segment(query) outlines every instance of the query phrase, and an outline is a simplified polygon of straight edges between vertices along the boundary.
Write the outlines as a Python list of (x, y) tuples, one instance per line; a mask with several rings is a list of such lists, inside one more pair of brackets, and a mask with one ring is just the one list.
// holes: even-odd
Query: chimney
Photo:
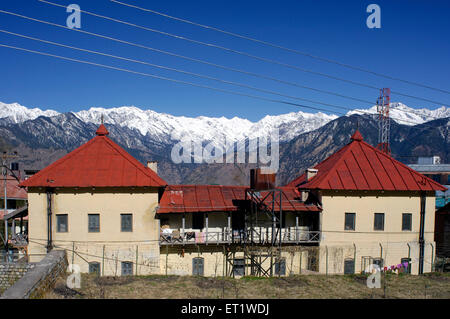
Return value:
[(306, 181), (308, 181), (313, 177), (317, 175), (318, 171), (318, 169), (310, 168), (309, 167), (306, 171)]
[(151, 169), (157, 174), (157, 163), (158, 165), (157, 161), (147, 161), (147, 167)]

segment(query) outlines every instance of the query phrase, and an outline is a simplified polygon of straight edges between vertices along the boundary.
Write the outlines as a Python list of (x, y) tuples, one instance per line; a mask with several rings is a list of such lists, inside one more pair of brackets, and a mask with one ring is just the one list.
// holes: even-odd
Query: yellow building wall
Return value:
[[(158, 204), (158, 194), (156, 188), (137, 189), (114, 189), (78, 190), (72, 189), (56, 190), (52, 197), (52, 233), (54, 248), (66, 248), (69, 263), (79, 264), (81, 272), (89, 272), (89, 262), (95, 261), (100, 262), (103, 275), (121, 275), (121, 261), (133, 262), (133, 273), (137, 270), (139, 274), (159, 273), (159, 220), (155, 218), (155, 210)], [(40, 261), (46, 253), (47, 235), (47, 193), (31, 189), (28, 194), (29, 206), (29, 246), (30, 262)], [(88, 214), (100, 214), (100, 232), (88, 232)], [(56, 214), (68, 214), (68, 232), (57, 232)], [(132, 214), (133, 232), (121, 232), (121, 214)]]
[[(344, 262), (346, 258), (353, 259), (356, 251), (355, 268), (357, 272), (363, 271), (362, 257), (369, 257), (378, 258), (382, 255), (385, 266), (398, 265), (401, 259), (410, 256), (413, 274), (418, 274), (419, 249), (420, 207), (420, 194), (412, 192), (402, 195), (397, 192), (386, 192), (382, 194), (376, 194), (368, 192), (325, 192), (321, 194), (323, 209), (321, 220), (322, 236), (320, 246), (320, 273), (343, 273)], [(434, 229), (435, 201), (434, 194), (426, 194), (424, 271), (429, 273), (432, 269), (432, 261), (435, 254)], [(355, 230), (344, 230), (345, 212), (356, 213), (355, 224)], [(385, 213), (384, 231), (374, 231), (374, 213)], [(412, 213), (412, 231), (402, 231), (402, 213)]]

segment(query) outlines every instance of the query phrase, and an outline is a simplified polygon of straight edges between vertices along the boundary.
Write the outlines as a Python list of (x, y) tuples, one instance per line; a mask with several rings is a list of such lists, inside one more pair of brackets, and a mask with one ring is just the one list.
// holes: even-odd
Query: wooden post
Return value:
[(182, 241), (184, 244), (185, 236), (185, 213), (183, 213), (182, 220)]
[(231, 214), (232, 213), (228, 212), (227, 221), (228, 221), (227, 236), (227, 241), (228, 239), (228, 235), (229, 237), (231, 233), (232, 236), (231, 223)]
[[(72, 250), (72, 266), (74, 263), (74, 256), (75, 248), (75, 244), (73, 241)], [(73, 265), (72, 267), (72, 273), (73, 271)]]
[(299, 274), (303, 273), (302, 272), (302, 255), (303, 251), (301, 250), (300, 249), (300, 254), (299, 269)]
[(138, 274), (138, 245), (136, 245), (136, 277)]
[(206, 213), (206, 220), (205, 218), (206, 222), (206, 231), (205, 242), (207, 246), (208, 240), (208, 213)]
[(105, 252), (105, 245), (103, 245), (102, 260), (102, 276), (104, 276), (104, 268)]
[(168, 264), (168, 248), (169, 248), (167, 244), (166, 247), (166, 260), (165, 271), (166, 277), (168, 273), (168, 268), (167, 270)]

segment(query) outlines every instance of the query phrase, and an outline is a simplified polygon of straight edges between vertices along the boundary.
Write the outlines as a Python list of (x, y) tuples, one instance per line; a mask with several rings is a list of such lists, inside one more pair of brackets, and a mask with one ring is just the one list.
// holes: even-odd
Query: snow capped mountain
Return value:
[[(197, 141), (211, 141), (218, 145), (222, 144), (225, 139), (241, 140), (247, 138), (252, 139), (263, 136), (268, 136), (274, 128), (278, 128), (281, 142), (289, 141), (299, 135), (319, 128), (339, 117), (335, 114), (295, 112), (274, 116), (268, 115), (256, 122), (236, 117), (230, 119), (224, 117), (216, 118), (200, 116), (195, 118), (182, 116), (175, 116), (150, 110), (143, 110), (134, 106), (125, 106), (114, 108), (106, 108), (94, 107), (74, 113), (77, 118), (86, 123), (100, 124), (102, 115), (105, 123), (111, 124), (136, 130), (141, 134), (154, 141), (166, 144), (171, 144), (184, 138), (188, 138)], [(436, 118), (450, 117), (450, 108), (442, 107), (435, 110), (410, 108), (402, 103), (391, 103), (391, 117), (400, 124), (413, 125), (423, 123)], [(61, 113), (51, 110), (43, 110), (36, 108), (30, 109), (17, 103), (7, 104), (0, 102), (0, 119), (5, 118), (8, 122), (19, 123), (35, 119), (40, 116), (54, 117)], [(354, 114), (376, 114), (376, 105), (366, 110), (356, 110), (348, 112), (346, 116)]]
[[(415, 109), (411, 108), (401, 103), (390, 103), (390, 117), (395, 121), (400, 124), (407, 125), (411, 126), (421, 124), (434, 119), (450, 117), (450, 108), (443, 106), (439, 108), (434, 110), (426, 109), (427, 108)], [(358, 114), (358, 115), (367, 114), (377, 114), (377, 105), (365, 110), (358, 109), (348, 112), (347, 115)]]
[(0, 102), (0, 118), (6, 118), (10, 121), (14, 123), (18, 123), (34, 119), (40, 116), (46, 116), (50, 117), (60, 114), (53, 110), (48, 110), (44, 111), (38, 108), (28, 108), (17, 103), (7, 104)]
[(137, 129), (144, 135), (148, 134), (153, 137), (159, 137), (162, 141), (179, 140), (183, 137), (188, 137), (193, 140), (214, 141), (222, 141), (224, 137), (230, 139), (241, 140), (247, 137), (251, 139), (260, 136), (266, 135), (275, 128), (280, 128), (280, 136), (282, 140), (289, 140), (301, 133), (315, 129), (338, 117), (321, 113), (314, 114), (301, 112), (291, 113), (275, 116), (267, 116), (257, 122), (252, 122), (246, 119), (236, 117), (229, 119), (224, 117), (216, 118), (206, 117), (202, 116), (194, 118), (179, 116), (178, 117), (163, 113), (158, 113), (151, 110), (142, 110), (134, 106), (124, 107), (107, 109), (103, 108), (92, 108), (86, 111), (81, 111), (74, 114), (84, 122), (100, 123), (102, 114), (105, 122)]

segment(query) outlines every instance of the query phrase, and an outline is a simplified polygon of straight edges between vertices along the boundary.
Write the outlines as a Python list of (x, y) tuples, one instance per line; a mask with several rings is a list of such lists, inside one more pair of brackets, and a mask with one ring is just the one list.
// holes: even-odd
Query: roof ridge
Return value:
[[(168, 184), (152, 170), (149, 168), (150, 171), (146, 170), (144, 165), (132, 156), (116, 143), (108, 137), (105, 135), (98, 136), (104, 139), (107, 143), (117, 151), (119, 151), (124, 157), (127, 160), (133, 165), (144, 173), (144, 174), (153, 179), (154, 182), (157, 182), (161, 184), (162, 180), (163, 184)], [(155, 175), (161, 180), (161, 181), (155, 180)]]
[[(414, 170), (407, 165), (397, 160), (391, 156), (385, 153), (369, 144), (363, 141), (361, 142), (363, 143), (376, 151), (377, 153), (382, 155), (394, 161), (399, 164), (403, 167), (407, 169), (409, 171), (415, 173), (413, 174), (418, 174), (420, 175), (436, 186), (440, 187), (444, 187), (441, 184), (436, 182), (430, 178)], [(417, 185), (417, 181), (414, 178), (414, 180), (416, 183)]]

